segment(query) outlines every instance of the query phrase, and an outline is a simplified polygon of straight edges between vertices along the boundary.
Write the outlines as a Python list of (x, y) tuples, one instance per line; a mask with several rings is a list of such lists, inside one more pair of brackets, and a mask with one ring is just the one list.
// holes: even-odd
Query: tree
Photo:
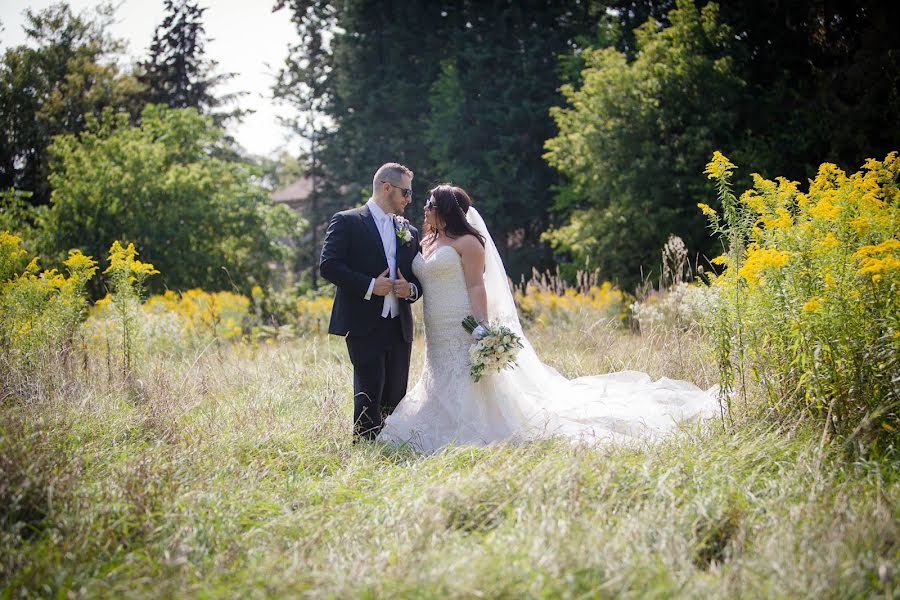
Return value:
[(218, 62), (205, 59), (205, 30), (203, 24), (203, 14), (208, 8), (201, 8), (195, 0), (164, 0), (166, 14), (163, 21), (156, 29), (147, 60), (140, 62), (138, 79), (148, 88), (145, 98), (148, 103), (164, 104), (174, 108), (194, 108), (202, 114), (212, 114), (217, 125), (222, 125), (229, 120), (239, 119), (248, 112), (239, 108), (224, 113), (215, 110), (236, 100), (242, 94), (214, 95), (214, 88), (234, 77), (233, 73), (213, 74)]
[(436, 172), (467, 189), (490, 226), (508, 270), (514, 278), (531, 271), (532, 266), (547, 262), (546, 250), (540, 243), (540, 235), (548, 225), (548, 210), (553, 201), (551, 190), (558, 177), (542, 158), (543, 142), (556, 132), (547, 108), (560, 100), (561, 75), (557, 68), (559, 55), (573, 51), (583, 38), (598, 30), (591, 17), (595, 9), (586, 2), (503, 2), (464, 2), (444, 11), (444, 61), (430, 89), (426, 137)]
[(83, 14), (74, 15), (67, 4), (59, 3), (39, 12), (25, 10), (25, 32), (30, 43), (6, 49), (0, 66), (0, 189), (15, 188), (32, 192), (30, 203), (43, 206), (49, 202), (50, 190), (47, 178), (49, 172), (47, 148), (53, 135), (81, 132), (89, 115), (98, 116), (105, 107), (128, 114), (133, 120), (139, 115), (142, 104), (140, 97), (141, 86), (132, 76), (121, 72), (112, 59), (121, 49), (121, 44), (107, 36), (106, 29), (113, 15), (112, 9), (106, 5), (99, 7), (97, 19), (93, 20)]
[[(847, 170), (855, 170), (869, 157), (882, 157), (895, 148), (900, 135), (900, 120), (889, 117), (900, 112), (900, 49), (895, 33), (900, 27), (900, 8), (896, 4), (873, 1), (832, 0), (828, 2), (808, 0), (798, 2), (736, 3), (721, 15), (740, 41), (735, 46), (735, 64), (747, 86), (740, 100), (742, 126), (748, 133), (746, 157), (738, 160), (763, 173), (777, 174), (801, 181), (814, 177), (821, 161), (835, 162)], [(750, 186), (747, 177), (739, 185)]]
[(253, 285), (270, 283), (275, 274), (269, 263), (285, 259), (288, 248), (279, 239), (299, 234), (299, 218), (286, 207), (271, 207), (267, 191), (253, 183), (254, 170), (248, 165), (227, 162), (213, 156), (216, 146), (223, 144), (222, 131), (214, 126), (210, 117), (200, 115), (193, 109), (176, 109), (149, 104), (142, 113), (140, 126), (131, 126), (125, 116), (107, 110), (100, 119), (89, 118), (88, 128), (81, 135), (67, 134), (55, 139), (50, 149), (54, 161), (52, 174), (53, 202), (46, 222), (54, 259), (75, 247), (94, 257), (104, 256), (114, 240), (134, 242), (143, 259), (155, 265), (162, 273), (150, 283), (153, 290), (201, 287), (208, 290), (237, 289), (248, 294)]
[(301, 41), (292, 51), (283, 73), (286, 95), (299, 111), (318, 110), (328, 128), (317, 133), (321, 168), (326, 182), (324, 211), (360, 203), (369, 195), (371, 172), (385, 160), (398, 160), (415, 170), (413, 211), (420, 207), (427, 189), (448, 179), (470, 191), (495, 232), (501, 249), (516, 249), (507, 256), (512, 274), (528, 271), (542, 253), (537, 241), (552, 199), (548, 189), (557, 177), (541, 159), (543, 142), (554, 130), (546, 108), (560, 99), (556, 57), (577, 47), (577, 37), (591, 33), (597, 26), (585, 16), (595, 13), (596, 7), (590, 2), (479, 2), (475, 1), (408, 3), (393, 0), (336, 2), (321, 0), (286, 0), (275, 7), (290, 5)]
[[(659, 1), (614, 1), (603, 17), (606, 26), (592, 51), (562, 57), (561, 64), (571, 84), (564, 89), (569, 105), (553, 111), (561, 133), (547, 142), (547, 160), (567, 178), (557, 191), (557, 208), (564, 224), (546, 235), (570, 270), (586, 266), (599, 267), (624, 284), (635, 283), (640, 267), (655, 267), (657, 250), (670, 231), (681, 236), (695, 253), (712, 251), (695, 206), (697, 199), (706, 196), (697, 185), (704, 161), (718, 148), (750, 168), (738, 176), (737, 186), (750, 187), (750, 172), (779, 173), (799, 182), (812, 176), (823, 159), (853, 170), (870, 157), (888, 154), (900, 138), (900, 121), (889, 116), (900, 112), (900, 57), (892, 31), (900, 27), (900, 11), (894, 5), (869, 1), (732, 3), (721, 13), (712, 2), (699, 9), (691, 1)], [(644, 24), (629, 31), (630, 23), (647, 16)]]
[(568, 223), (549, 231), (545, 237), (571, 268), (600, 269), (602, 275), (628, 288), (640, 280), (640, 268), (656, 265), (656, 255), (670, 233), (681, 236), (691, 249), (706, 250), (709, 246), (702, 217), (695, 205), (705, 194), (702, 170), (712, 148), (731, 149), (739, 144), (737, 101), (744, 81), (736, 74), (730, 48), (731, 30), (719, 20), (717, 5), (710, 3), (699, 11), (690, 0), (679, 0), (677, 8), (669, 12), (670, 26), (664, 27), (650, 19), (635, 32), (637, 57), (629, 63), (625, 54), (611, 47), (586, 51), (581, 87), (563, 86), (567, 106), (550, 109), (560, 133), (547, 141), (545, 159), (568, 178), (557, 196), (556, 208), (568, 216)]
[[(415, 170), (413, 206), (407, 211), (416, 219), (416, 208), (424, 204), (425, 190), (438, 183), (422, 132), (427, 125), (429, 87), (440, 64), (435, 51), (440, 41), (432, 34), (440, 17), (437, 3), (409, 3), (387, 0), (332, 3), (324, 0), (286, 0), (277, 4), (276, 9), (289, 5), (301, 41), (292, 47), (275, 87), (275, 96), (295, 107), (297, 117), (289, 122), (297, 133), (310, 143), (307, 170), (316, 186), (308, 201), (314, 240), (320, 240), (330, 216), (337, 210), (361, 204), (371, 194), (372, 174), (383, 163), (396, 160)], [(315, 274), (315, 260), (309, 266)]]

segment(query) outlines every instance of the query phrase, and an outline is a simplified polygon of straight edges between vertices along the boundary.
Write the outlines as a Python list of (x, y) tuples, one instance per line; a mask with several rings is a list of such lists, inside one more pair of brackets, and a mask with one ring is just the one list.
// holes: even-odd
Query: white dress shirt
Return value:
[[(394, 215), (385, 213), (371, 197), (366, 204), (374, 219), (380, 234), (389, 270), (389, 275), (392, 280), (397, 278), (396, 256), (397, 246), (397, 240), (394, 224)], [(381, 317), (388, 318), (393, 318), (399, 315), (399, 301), (396, 294), (392, 291), (384, 297), (384, 304)], [(376, 278), (372, 278), (365, 297), (366, 301), (371, 299)], [(415, 285), (411, 283), (412, 293), (410, 300), (417, 298), (417, 290)]]

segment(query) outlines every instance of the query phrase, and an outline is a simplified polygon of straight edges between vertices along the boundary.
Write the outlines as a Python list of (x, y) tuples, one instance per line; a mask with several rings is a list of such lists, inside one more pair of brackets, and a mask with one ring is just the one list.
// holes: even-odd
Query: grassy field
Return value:
[[(25, 404), (16, 390), (4, 392), (0, 430), (1, 508), (0, 569), (4, 597), (394, 597), (581, 598), (588, 597), (815, 598), (896, 597), (900, 554), (900, 478), (895, 464), (854, 458), (833, 445), (820, 449), (820, 433), (802, 423), (774, 428), (758, 406), (739, 406), (733, 426), (711, 421), (649, 448), (578, 448), (558, 440), (520, 446), (456, 447), (430, 457), (377, 444), (350, 445), (351, 369), (342, 340), (318, 336), (254, 347), (234, 344), (171, 352), (143, 360), (133, 386), (124, 386), (99, 355), (38, 376), (53, 393)], [(695, 335), (664, 333), (636, 336), (598, 324), (576, 322), (567, 327), (531, 329), (528, 334), (542, 358), (569, 376), (629, 368), (693, 381), (705, 388), (715, 383), (716, 371)], [(423, 354), (420, 335), (414, 349), (412, 380), (417, 379)]]

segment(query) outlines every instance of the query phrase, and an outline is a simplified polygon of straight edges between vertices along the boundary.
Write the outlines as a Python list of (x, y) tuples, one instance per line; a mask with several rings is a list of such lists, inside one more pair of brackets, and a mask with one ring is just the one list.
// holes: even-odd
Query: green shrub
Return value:
[(727, 252), (715, 261), (728, 267), (715, 281), (726, 301), (719, 316), (723, 383), (727, 389), (734, 382), (735, 374), (751, 373), (763, 389), (773, 413), (792, 419), (809, 414), (822, 421), (823, 439), (836, 435), (848, 443), (869, 441), (890, 444), (900, 426), (900, 260), (898, 189), (900, 159), (895, 151), (881, 161), (869, 159), (860, 171), (849, 176), (833, 164), (823, 163), (804, 194), (797, 183), (780, 177), (772, 181), (753, 173), (754, 187), (737, 198), (730, 190), (730, 175), (736, 167), (717, 152), (707, 168), (707, 175), (718, 182), (723, 215), (704, 204), (699, 205), (727, 247)]

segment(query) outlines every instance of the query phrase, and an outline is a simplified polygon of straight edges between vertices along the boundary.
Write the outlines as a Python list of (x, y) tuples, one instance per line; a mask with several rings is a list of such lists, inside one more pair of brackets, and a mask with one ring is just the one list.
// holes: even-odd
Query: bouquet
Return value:
[[(524, 347), (519, 336), (505, 325), (493, 325), (485, 328), (485, 332), (469, 349), (470, 360), (472, 364), (470, 374), (475, 382), (479, 381), (486, 372), (498, 372), (510, 366), (514, 366), (516, 357), (520, 349)], [(462, 322), (462, 326), (471, 335), (479, 325), (473, 316), (467, 316)]]

